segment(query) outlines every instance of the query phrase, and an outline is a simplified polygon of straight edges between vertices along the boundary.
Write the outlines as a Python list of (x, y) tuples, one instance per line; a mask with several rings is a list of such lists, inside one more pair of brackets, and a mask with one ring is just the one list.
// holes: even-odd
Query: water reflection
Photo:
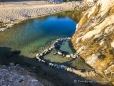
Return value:
[[(25, 21), (21, 22), (21, 23), (14, 26), (6, 31), (2, 33), (0, 33), (0, 47), (7, 47), (11, 49), (11, 51), (20, 51), (19, 55), (31, 58), (35, 57), (36, 53), (41, 52), (52, 44), (55, 40), (55, 39), (63, 37), (71, 37), (75, 31), (76, 23), (77, 20), (78, 22), (81, 17), (81, 15), (77, 15), (77, 12), (81, 13), (80, 12), (82, 11), (74, 11), (70, 12), (63, 12), (56, 14), (48, 16), (32, 19)], [(74, 67), (79, 69), (83, 69), (84, 68), (88, 70), (92, 69), (89, 67), (84, 63), (82, 59), (78, 58), (74, 60), (65, 58), (61, 58), (61, 56), (55, 55), (52, 54), (55, 52), (52, 52), (50, 53), (43, 58), (47, 60), (47, 61), (49, 60), (51, 62), (55, 62), (63, 64)], [(74, 52), (70, 45), (70, 43), (66, 42), (62, 44), (60, 49), (64, 51), (68, 51), (70, 53)], [(14, 58), (19, 59), (20, 59), (19, 57), (8, 54), (4, 55), (6, 56), (9, 55), (14, 57)], [(30, 60), (26, 59), (27, 62), (30, 63)]]
[[(13, 50), (19, 50), (23, 52), (21, 54), (29, 57), (33, 57), (35, 53), (39, 51), (43, 48), (46, 47), (46, 43), (47, 44), (51, 43), (52, 42), (57, 38), (62, 37), (67, 37), (72, 36), (75, 30), (76, 24), (76, 22), (71, 19), (70, 16), (71, 15), (72, 17), (73, 13), (77, 13), (75, 12), (62, 12), (60, 13), (48, 16), (38, 18), (34, 19), (32, 19), (22, 22), (19, 24), (14, 26), (10, 29), (2, 33), (0, 33), (0, 45), (4, 47), (8, 47), (12, 49)], [(48, 46), (50, 45), (47, 45), (47, 47)]]
[[(82, 12), (86, 11), (82, 9), (83, 10), (77, 10), (71, 11), (67, 11), (55, 14), (51, 15), (57, 18), (63, 18), (68, 17), (72, 19), (73, 21), (78, 22), (80, 21), (78, 20), (80, 20), (82, 16)], [(37, 20), (40, 20), (41, 21), (48, 17), (49, 16), (44, 16), (46, 17), (42, 17)]]

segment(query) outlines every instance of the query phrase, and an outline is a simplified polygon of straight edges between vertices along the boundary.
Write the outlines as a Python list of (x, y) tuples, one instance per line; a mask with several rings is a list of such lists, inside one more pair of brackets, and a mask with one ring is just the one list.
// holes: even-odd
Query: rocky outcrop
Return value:
[(114, 0), (98, 0), (96, 4), (91, 8), (85, 12), (84, 12), (83, 16), (80, 21), (76, 27), (76, 30), (74, 35), (73, 35), (71, 40), (75, 49), (79, 54), (85, 61), (88, 64), (93, 67), (96, 71), (96, 72), (101, 74), (106, 78), (113, 83), (114, 79), (113, 77), (114, 69)]

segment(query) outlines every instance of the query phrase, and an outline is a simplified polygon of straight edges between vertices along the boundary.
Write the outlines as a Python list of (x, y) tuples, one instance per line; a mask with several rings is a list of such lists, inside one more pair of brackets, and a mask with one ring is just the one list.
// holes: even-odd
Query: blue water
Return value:
[(51, 16), (44, 17), (33, 19), (26, 21), (22, 22), (19, 24), (14, 26), (8, 30), (3, 33), (0, 33), (0, 37), (1, 35), (2, 37), (0, 40), (0, 46), (12, 48), (10, 49), (15, 50), (20, 50), (22, 55), (29, 57), (33, 57), (35, 54), (36, 53), (43, 49), (47, 46), (49, 45), (47, 44), (51, 44), (51, 41), (53, 41), (57, 38), (67, 37), (71, 37), (73, 34), (75, 30), (76, 25), (76, 21), (75, 23), (70, 17), (61, 17), (57, 18), (56, 16), (50, 15)]
[[(16, 25), (15, 25), (9, 29), (4, 32), (0, 33), (0, 57), (5, 58), (10, 58), (8, 60), (14, 61), (14, 58), (16, 62), (22, 63), (26, 61), (28, 63), (35, 63), (29, 58), (34, 58), (37, 53), (41, 52), (52, 44), (57, 38), (70, 37), (74, 34), (76, 25), (75, 19), (71, 19), (73, 18), (67, 16), (66, 13), (63, 13), (62, 17), (60, 12), (59, 14), (47, 16), (42, 17), (28, 20), (26, 21), (24, 21)], [(46, 61), (63, 64), (68, 66), (76, 68), (81, 69), (91, 70), (91, 68), (86, 65), (84, 61), (82, 59), (78, 58), (74, 60), (75, 59), (69, 58), (64, 58), (58, 55), (53, 55), (54, 51), (53, 51), (50, 53), (43, 57)], [(73, 51), (69, 43), (68, 42), (64, 42), (61, 46), (60, 50), (66, 51), (70, 53), (73, 53)], [(20, 51), (19, 53), (13, 51)], [(2, 58), (0, 61), (3, 62)], [(6, 61), (4, 60), (6, 63), (7, 59), (6, 59)], [(71, 13), (73, 16), (72, 12)], [(24, 61), (23, 59), (24, 57)], [(21, 59), (23, 60), (20, 60)]]

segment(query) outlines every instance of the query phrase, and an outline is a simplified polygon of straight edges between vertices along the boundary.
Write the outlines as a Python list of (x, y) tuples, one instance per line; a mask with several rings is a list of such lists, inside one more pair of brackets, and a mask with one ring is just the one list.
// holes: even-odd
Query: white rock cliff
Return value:
[(104, 75), (109, 81), (109, 77), (112, 83), (114, 83), (114, 78), (112, 78), (112, 76), (114, 72), (114, 66), (111, 65), (114, 65), (114, 0), (98, 0), (96, 4), (91, 8), (84, 12), (83, 16), (79, 22), (77, 27), (76, 28), (75, 34), (73, 35), (71, 40), (75, 49), (79, 54), (85, 61), (88, 64), (95, 69), (96, 72)]

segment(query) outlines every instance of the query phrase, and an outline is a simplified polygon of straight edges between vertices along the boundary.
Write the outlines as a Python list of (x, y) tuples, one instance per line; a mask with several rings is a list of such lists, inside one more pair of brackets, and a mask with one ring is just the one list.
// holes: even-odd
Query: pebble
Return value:
[(37, 82), (39, 81), (34, 79), (30, 81), (34, 83)]
[(41, 62), (45, 63), (45, 60), (41, 60)]
[(71, 56), (70, 55), (66, 55), (66, 58), (70, 58)]
[(62, 55), (62, 53), (58, 51), (58, 53), (57, 51), (58, 55)]
[(20, 76), (19, 78), (20, 80), (24, 80), (24, 76)]
[(13, 62), (8, 65), (13, 66), (15, 65), (15, 64)]

